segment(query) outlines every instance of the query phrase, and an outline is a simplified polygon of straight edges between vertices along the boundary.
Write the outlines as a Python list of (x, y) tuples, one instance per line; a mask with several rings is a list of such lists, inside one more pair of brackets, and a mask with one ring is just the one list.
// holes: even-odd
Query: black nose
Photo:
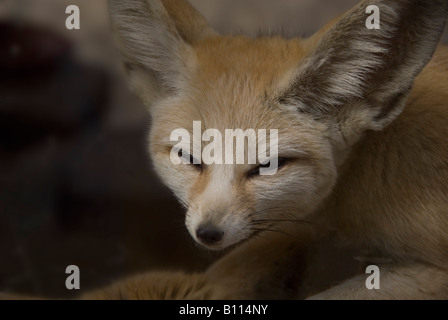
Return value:
[(224, 232), (213, 226), (209, 225), (203, 225), (198, 228), (196, 232), (196, 235), (199, 240), (205, 244), (211, 245), (220, 242), (223, 238)]

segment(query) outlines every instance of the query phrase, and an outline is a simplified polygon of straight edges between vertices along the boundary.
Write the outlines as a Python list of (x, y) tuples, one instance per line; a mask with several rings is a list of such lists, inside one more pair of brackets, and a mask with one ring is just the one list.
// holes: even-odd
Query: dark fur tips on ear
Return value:
[[(399, 0), (395, 1), (377, 0), (363, 1), (325, 33), (301, 66), (293, 83), (282, 95), (282, 101), (297, 105), (299, 110), (320, 117), (337, 114), (340, 108), (354, 102), (367, 101), (362, 105), (371, 107), (373, 122), (386, 119), (391, 115), (396, 116), (404, 105), (415, 78), (432, 57), (443, 32), (448, 12), (448, 1), (444, 0), (425, 1), (421, 0)], [(365, 25), (367, 17), (366, 7), (375, 4), (380, 10), (380, 29), (368, 29)]]
[[(125, 65), (131, 78), (137, 73), (140, 78), (136, 80), (131, 79), (131, 83), (134, 87), (139, 86), (155, 86), (157, 92), (176, 90), (185, 79), (187, 72), (186, 67), (190, 45), (213, 34), (206, 21), (186, 0), (109, 0), (109, 9), (113, 32), (118, 46), (121, 51)], [(142, 91), (137, 87), (136, 92)], [(142, 77), (146, 83), (142, 84)]]

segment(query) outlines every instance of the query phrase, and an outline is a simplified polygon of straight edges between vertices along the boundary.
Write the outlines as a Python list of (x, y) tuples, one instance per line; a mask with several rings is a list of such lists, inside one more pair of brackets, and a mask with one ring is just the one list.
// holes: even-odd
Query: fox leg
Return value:
[(275, 235), (266, 239), (260, 238), (251, 240), (230, 252), (211, 266), (207, 271), (206, 275), (211, 283), (218, 285), (225, 284), (226, 289), (233, 299), (269, 299), (273, 298), (286, 299), (295, 295), (303, 274), (303, 267), (305, 263), (305, 258), (302, 251), (300, 239), (293, 239), (289, 237), (279, 235)]
[(360, 275), (352, 278), (334, 287), (319, 294), (312, 296), (307, 299), (314, 300), (322, 300), (326, 299), (335, 300), (368, 300), (372, 299), (383, 300), (393, 300), (398, 299), (402, 300), (439, 299), (448, 299), (448, 270), (444, 270), (436, 267), (422, 264), (413, 264), (406, 266), (397, 266), (385, 268), (380, 268), (380, 284), (379, 289), (367, 289), (366, 282), (368, 275)]
[[(353, 253), (346, 254), (329, 245), (330, 241), (315, 231), (304, 227), (291, 232), (265, 235), (266, 237), (253, 239), (235, 249), (213, 264), (206, 272), (210, 284), (226, 288), (226, 294), (234, 299), (304, 299), (313, 293), (320, 292), (330, 287), (332, 283), (350, 278), (359, 271), (358, 262), (353, 259)], [(333, 266), (340, 264), (336, 269), (345, 271), (332, 278), (328, 277), (334, 270)], [(349, 268), (344, 267), (349, 264)]]

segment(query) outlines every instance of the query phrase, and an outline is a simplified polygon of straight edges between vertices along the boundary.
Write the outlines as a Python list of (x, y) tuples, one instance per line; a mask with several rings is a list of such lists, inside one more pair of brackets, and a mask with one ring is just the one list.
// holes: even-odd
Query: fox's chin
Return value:
[(205, 249), (212, 251), (219, 251), (230, 250), (246, 242), (252, 238), (255, 234), (256, 233), (252, 234), (249, 234), (244, 237), (235, 239), (236, 238), (230, 239), (232, 238), (224, 239), (220, 243), (212, 244), (207, 244), (203, 243), (199, 240), (194, 237), (193, 237), (196, 243)]
[(222, 243), (212, 244), (206, 244), (196, 239), (195, 240), (197, 244), (198, 244), (205, 249), (212, 251), (222, 251), (236, 246), (243, 242), (244, 242), (245, 239), (243, 239), (232, 241), (223, 241)]
[(196, 241), (201, 247), (210, 251), (222, 251), (230, 247), (229, 245), (219, 245), (221, 244), (213, 245), (209, 245)]

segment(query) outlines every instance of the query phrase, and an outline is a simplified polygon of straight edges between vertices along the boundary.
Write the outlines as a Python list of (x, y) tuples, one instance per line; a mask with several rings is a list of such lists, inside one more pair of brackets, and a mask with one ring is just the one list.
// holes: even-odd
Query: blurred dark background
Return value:
[[(184, 226), (183, 210), (154, 174), (146, 148), (147, 132), (151, 122), (142, 104), (129, 91), (122, 71), (118, 53), (110, 39), (106, 0), (0, 0), (0, 291), (21, 293), (51, 297), (72, 297), (79, 292), (70, 292), (65, 287), (65, 267), (73, 264), (80, 267), (82, 292), (89, 290), (130, 274), (152, 270), (202, 270), (219, 255), (199, 249), (190, 238)], [(336, 15), (351, 7), (356, 0), (191, 0), (215, 28), (243, 30), (269, 25), (300, 30), (298, 34), (309, 35)], [(65, 29), (65, 8), (72, 4), (78, 5), (81, 12), (81, 30)]]

